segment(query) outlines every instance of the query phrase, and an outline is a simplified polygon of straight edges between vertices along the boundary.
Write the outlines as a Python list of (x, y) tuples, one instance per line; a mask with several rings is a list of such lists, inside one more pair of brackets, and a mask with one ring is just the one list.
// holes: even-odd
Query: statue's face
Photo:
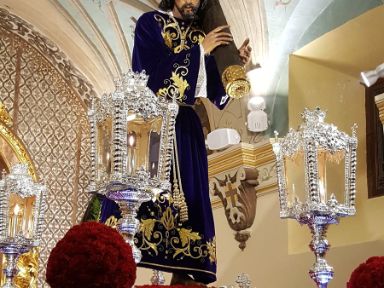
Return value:
[(183, 19), (188, 20), (193, 20), (199, 8), (200, 4), (200, 0), (175, 0), (175, 7), (183, 18)]

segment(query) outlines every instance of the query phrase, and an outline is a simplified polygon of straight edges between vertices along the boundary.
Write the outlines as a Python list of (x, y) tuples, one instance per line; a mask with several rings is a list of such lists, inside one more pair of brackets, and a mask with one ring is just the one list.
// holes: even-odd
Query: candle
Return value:
[(327, 195), (326, 179), (326, 153), (324, 152), (320, 152), (322, 153), (319, 153), (319, 177), (319, 191), (320, 201), (321, 203), (325, 203), (326, 201)]
[(326, 195), (324, 179), (320, 178), (319, 181), (319, 187), (320, 199), (321, 203), (325, 203), (326, 201)]
[(296, 203), (297, 198), (298, 199), (295, 189), (295, 184), (292, 184), (292, 202), (295, 203)]
[(14, 238), (17, 234), (18, 230), (19, 219), (18, 215), (20, 211), (20, 208), (18, 204), (16, 204), (14, 208), (13, 215), (13, 231), (12, 235)]
[(33, 217), (30, 218), (28, 222), (27, 235), (28, 238), (32, 238), (32, 234), (34, 221)]
[(128, 137), (128, 172), (129, 174), (133, 174), (135, 171), (135, 144), (136, 140), (135, 138), (135, 134), (130, 134)]
[(12, 235), (13, 229), (13, 224), (14, 226), (13, 221), (14, 220), (13, 217), (10, 217), (9, 223), (8, 226), (8, 235), (9, 237), (13, 237)]
[(130, 147), (134, 147), (135, 142), (135, 138), (134, 135), (130, 135), (128, 140), (128, 144)]

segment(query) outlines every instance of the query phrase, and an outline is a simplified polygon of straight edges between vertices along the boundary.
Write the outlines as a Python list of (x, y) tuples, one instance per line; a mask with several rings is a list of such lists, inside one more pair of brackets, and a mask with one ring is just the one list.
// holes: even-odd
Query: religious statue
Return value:
[[(229, 31), (224, 31), (229, 26), (220, 26), (207, 33), (202, 30), (200, 18), (207, 0), (162, 0), (159, 6), (160, 10), (145, 13), (139, 18), (136, 26), (132, 65), (133, 70), (137, 72), (144, 70), (149, 75), (148, 86), (158, 97), (175, 98), (179, 105), (179, 112), (176, 121), (176, 137), (171, 176), (172, 192), (158, 195), (156, 201), (144, 202), (138, 212), (138, 216), (141, 226), (135, 242), (142, 252), (142, 259), (138, 266), (173, 272), (172, 284), (210, 283), (216, 281), (216, 243), (213, 218), (209, 195), (207, 158), (204, 137), (199, 118), (193, 108), (196, 100), (200, 97), (208, 98), (219, 109), (225, 108), (230, 99), (226, 93), (214, 57), (210, 55), (218, 46), (230, 44), (233, 40)], [(116, 223), (110, 219), (121, 217), (118, 206), (111, 199), (102, 199), (100, 222)], [(244, 64), (249, 60), (250, 48), (247, 39), (238, 52)]]

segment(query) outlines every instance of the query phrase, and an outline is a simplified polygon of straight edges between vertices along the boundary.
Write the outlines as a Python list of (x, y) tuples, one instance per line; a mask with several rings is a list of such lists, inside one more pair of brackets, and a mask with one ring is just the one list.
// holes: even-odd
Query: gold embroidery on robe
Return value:
[[(161, 33), (164, 40), (165, 45), (171, 49), (173, 53), (177, 54), (183, 51), (191, 48), (195, 45), (201, 44), (206, 34), (200, 29), (191, 25), (182, 28), (174, 19), (170, 18), (167, 19), (159, 14), (155, 14), (154, 17), (161, 27), (162, 31)], [(177, 101), (182, 102), (186, 99), (185, 93), (190, 87), (190, 85), (185, 78), (185, 77), (189, 72), (188, 66), (190, 65), (190, 54), (187, 54), (186, 59), (184, 60), (182, 65), (176, 63), (172, 72), (170, 78), (164, 80), (165, 87), (158, 90), (156, 94), (158, 96), (167, 97), (171, 98), (175, 97)]]
[(160, 251), (165, 251), (166, 257), (171, 257), (174, 259), (190, 258), (195, 259), (205, 259), (212, 263), (216, 263), (216, 243), (214, 238), (209, 241), (202, 239), (201, 235), (189, 228), (181, 227), (178, 214), (174, 212), (171, 207), (174, 205), (173, 199), (164, 197), (162, 195), (157, 198), (159, 204), (155, 204), (155, 207), (159, 209), (160, 214), (156, 218), (140, 219), (140, 231), (141, 237), (135, 239), (135, 243), (140, 250), (151, 250), (156, 257)]
[(113, 215), (111, 216), (106, 220), (104, 224), (107, 226), (108, 226), (115, 229), (117, 226), (118, 219), (114, 216)]
[(162, 28), (162, 36), (166, 45), (176, 54), (188, 49), (192, 48), (196, 44), (200, 44), (204, 40), (205, 34), (202, 30), (196, 27), (191, 25), (184, 27), (180, 27), (178, 23), (171, 18), (165, 19), (161, 14), (155, 14), (154, 16), (155, 20), (159, 23)]
[(207, 242), (207, 246), (209, 255), (209, 259), (211, 263), (216, 263), (216, 237), (214, 237), (211, 242)]
[(166, 87), (159, 89), (156, 95), (158, 96), (174, 98), (175, 97), (177, 101), (181, 102), (186, 99), (185, 91), (191, 86), (188, 83), (184, 78), (189, 72), (190, 58), (189, 60), (190, 54), (188, 53), (184, 61), (183, 60), (184, 65), (180, 65), (179, 63), (176, 63), (172, 66), (176, 69), (172, 73), (170, 79), (165, 79), (163, 84), (166, 84)]

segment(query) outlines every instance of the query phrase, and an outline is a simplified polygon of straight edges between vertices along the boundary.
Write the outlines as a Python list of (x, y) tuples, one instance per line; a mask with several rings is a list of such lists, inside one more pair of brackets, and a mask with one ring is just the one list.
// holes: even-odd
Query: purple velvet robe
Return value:
[[(135, 42), (133, 54), (133, 71), (140, 71), (145, 70), (149, 77), (148, 85), (151, 90), (160, 97), (171, 97), (175, 95), (180, 105), (179, 111), (176, 121), (176, 132), (178, 159), (177, 165), (180, 172), (180, 178), (188, 210), (188, 221), (184, 222), (180, 221), (179, 211), (168, 197), (161, 195), (157, 201), (144, 203), (139, 210), (138, 217), (141, 223), (140, 231), (136, 236), (136, 245), (141, 249), (143, 257), (140, 266), (171, 272), (183, 272), (192, 275), (196, 281), (208, 284), (216, 280), (216, 250), (214, 226), (209, 194), (208, 179), (208, 169), (205, 142), (200, 121), (192, 106), (195, 102), (196, 86), (200, 64), (201, 51), (199, 45), (204, 38), (204, 34), (196, 22), (188, 22), (174, 18), (164, 13), (155, 11), (143, 14), (138, 20), (135, 32)], [(205, 64), (207, 79), (207, 97), (220, 109), (224, 108), (228, 101), (213, 57), (205, 55)], [(105, 199), (102, 205), (101, 222), (108, 221), (112, 215), (120, 217), (117, 206), (114, 202)]]

